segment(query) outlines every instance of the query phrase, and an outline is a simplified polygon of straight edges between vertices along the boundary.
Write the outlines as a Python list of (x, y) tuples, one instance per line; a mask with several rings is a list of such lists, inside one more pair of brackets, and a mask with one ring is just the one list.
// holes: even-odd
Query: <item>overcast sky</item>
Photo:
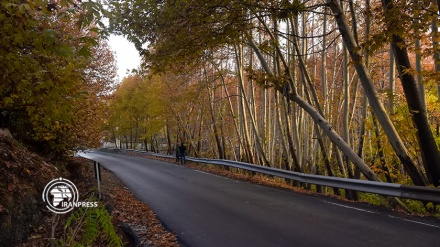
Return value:
[(108, 42), (112, 50), (116, 53), (116, 57), (118, 69), (119, 80), (122, 80), (127, 74), (127, 70), (136, 69), (140, 64), (140, 57), (138, 52), (135, 48), (135, 46), (122, 36), (110, 35)]

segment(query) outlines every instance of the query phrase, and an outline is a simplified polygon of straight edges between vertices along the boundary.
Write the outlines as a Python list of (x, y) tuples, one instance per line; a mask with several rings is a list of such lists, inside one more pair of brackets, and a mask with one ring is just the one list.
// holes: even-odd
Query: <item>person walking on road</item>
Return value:
[(180, 153), (179, 146), (177, 143), (176, 148), (176, 159), (175, 163), (178, 163), (180, 160)]
[(186, 164), (186, 157), (185, 159), (186, 152), (186, 148), (183, 142), (182, 142), (180, 146), (179, 145), (178, 149), (180, 153), (180, 160), (181, 164)]

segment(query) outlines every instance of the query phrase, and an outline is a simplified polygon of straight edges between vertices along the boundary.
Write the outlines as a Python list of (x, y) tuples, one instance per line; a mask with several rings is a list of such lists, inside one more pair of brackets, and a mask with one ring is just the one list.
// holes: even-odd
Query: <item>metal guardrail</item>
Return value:
[[(227, 166), (274, 176), (294, 180), (299, 182), (339, 188), (372, 193), (383, 195), (410, 199), (431, 202), (440, 203), (440, 189), (417, 186), (411, 186), (398, 184), (373, 181), (352, 179), (309, 174), (301, 173), (268, 167), (265, 167), (253, 164), (228, 160), (199, 158), (186, 157), (186, 160), (201, 163)], [(131, 149), (101, 149), (105, 150), (121, 152), (130, 152), (141, 153), (164, 158), (175, 158), (175, 156), (161, 154)]]

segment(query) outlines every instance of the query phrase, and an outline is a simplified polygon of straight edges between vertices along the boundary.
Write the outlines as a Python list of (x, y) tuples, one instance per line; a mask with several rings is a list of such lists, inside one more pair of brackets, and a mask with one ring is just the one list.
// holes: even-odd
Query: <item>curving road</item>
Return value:
[(167, 228), (176, 233), (182, 246), (198, 247), (233, 246), (393, 246), (440, 246), (440, 220), (429, 217), (422, 218), (399, 215), (390, 210), (360, 203), (350, 203), (323, 196), (305, 195), (229, 179), (165, 162), (127, 155), (93, 151), (80, 156), (98, 161), (106, 168), (114, 173), (138, 198), (148, 204)]

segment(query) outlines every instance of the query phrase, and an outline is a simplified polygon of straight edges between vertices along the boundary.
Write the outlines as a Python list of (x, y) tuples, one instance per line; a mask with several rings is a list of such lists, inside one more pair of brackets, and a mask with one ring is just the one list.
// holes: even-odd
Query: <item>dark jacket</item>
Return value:
[(186, 148), (183, 144), (178, 147), (178, 148), (181, 154), (185, 154), (186, 152)]

